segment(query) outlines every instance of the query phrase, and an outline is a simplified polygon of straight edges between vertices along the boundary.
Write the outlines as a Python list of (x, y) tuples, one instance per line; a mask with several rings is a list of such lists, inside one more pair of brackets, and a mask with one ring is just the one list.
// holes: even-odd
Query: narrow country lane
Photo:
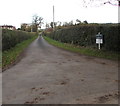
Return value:
[(118, 67), (117, 62), (108, 60), (85, 56), (75, 53), (70, 52), (53, 46), (47, 43), (42, 37), (38, 37), (26, 50), (24, 56), (19, 63), (9, 69), (6, 70), (2, 75), (3, 85), (2, 90), (3, 88), (2, 94), (3, 92), (3, 104), (94, 104), (98, 103), (99, 104), (101, 103), (118, 104), (118, 100), (116, 92), (118, 91)]

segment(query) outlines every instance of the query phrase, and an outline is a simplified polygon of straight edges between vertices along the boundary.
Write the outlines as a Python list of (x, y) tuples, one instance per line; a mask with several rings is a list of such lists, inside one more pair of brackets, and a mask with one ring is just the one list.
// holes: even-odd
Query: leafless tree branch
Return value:
[(120, 6), (120, 0), (83, 0), (83, 3), (84, 7), (88, 7), (89, 6), (94, 7), (98, 7), (108, 4), (115, 6)]

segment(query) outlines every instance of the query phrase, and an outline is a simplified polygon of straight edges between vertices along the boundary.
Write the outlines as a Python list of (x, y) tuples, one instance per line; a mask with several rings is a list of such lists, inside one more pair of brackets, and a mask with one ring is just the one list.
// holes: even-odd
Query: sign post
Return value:
[(100, 44), (104, 43), (103, 42), (103, 36), (104, 35), (100, 34), (100, 31), (96, 36), (96, 44), (98, 44), (98, 49), (100, 49)]
[(99, 42), (98, 47), (100, 50), (100, 44)]

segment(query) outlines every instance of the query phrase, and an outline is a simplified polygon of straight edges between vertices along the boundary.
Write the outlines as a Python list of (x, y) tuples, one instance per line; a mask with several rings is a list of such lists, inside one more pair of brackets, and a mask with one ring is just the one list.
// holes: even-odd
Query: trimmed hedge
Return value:
[(15, 31), (4, 29), (2, 31), (2, 51), (8, 50), (9, 49), (13, 47), (17, 44), (25, 40), (29, 39), (36, 34), (21, 31)]
[(120, 46), (118, 44), (119, 39), (120, 41), (120, 37), (118, 31), (120, 30), (120, 26), (119, 28), (118, 24), (114, 24), (106, 25), (108, 24), (102, 25), (95, 25), (87, 24), (89, 25), (84, 25), (68, 27), (60, 29), (48, 34), (46, 32), (46, 35), (55, 40), (66, 43), (71, 43), (77, 45), (83, 46), (86, 47), (86, 46), (88, 47), (97, 48), (96, 39), (96, 33), (97, 35), (99, 31), (100, 32), (103, 34), (103, 40), (104, 44), (103, 42), (102, 47), (103, 50), (114, 51), (118, 51), (120, 50)]

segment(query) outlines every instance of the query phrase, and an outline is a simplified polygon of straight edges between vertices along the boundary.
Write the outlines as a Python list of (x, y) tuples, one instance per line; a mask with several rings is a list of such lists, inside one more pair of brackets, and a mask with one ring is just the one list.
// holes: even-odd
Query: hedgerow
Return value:
[(9, 49), (13, 47), (17, 44), (25, 40), (29, 39), (33, 36), (35, 35), (32, 33), (25, 32), (21, 31), (15, 31), (4, 29), (2, 31), (2, 51), (8, 50)]
[(118, 24), (112, 24), (108, 25), (104, 24), (100, 25), (99, 24), (97, 25), (93, 25), (87, 24), (89, 25), (84, 25), (68, 27), (57, 30), (51, 33), (47, 34), (46, 35), (55, 40), (66, 43), (70, 43), (81, 46), (88, 47), (97, 48), (96, 39), (96, 34), (98, 34), (98, 32), (102, 32), (100, 33), (103, 34), (103, 41), (102, 48), (103, 50), (114, 51), (119, 51), (120, 49), (120, 45), (119, 47), (118, 43), (120, 39), (120, 37), (118, 31), (120, 30), (120, 26), (119, 28)]

